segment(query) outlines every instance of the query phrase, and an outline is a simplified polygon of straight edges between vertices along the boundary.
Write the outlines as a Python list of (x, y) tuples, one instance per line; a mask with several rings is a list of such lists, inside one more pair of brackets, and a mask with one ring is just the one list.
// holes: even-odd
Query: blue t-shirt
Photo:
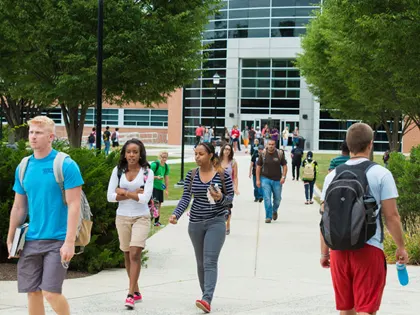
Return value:
[[(37, 159), (32, 155), (29, 160), (23, 181), (24, 190), (20, 183), (19, 178), (19, 165), (16, 169), (15, 176), (15, 181), (13, 189), (16, 193), (27, 196), (28, 202), (28, 211), (30, 222), (28, 231), (26, 235), (26, 240), (65, 240), (67, 229), (67, 222), (68, 210), (63, 201), (61, 190), (55, 179), (53, 171), (53, 161), (57, 154), (57, 150), (52, 150), (49, 155), (41, 159)], [(84, 184), (78, 165), (71, 158), (66, 158), (63, 164), (64, 186), (65, 190), (75, 188)]]

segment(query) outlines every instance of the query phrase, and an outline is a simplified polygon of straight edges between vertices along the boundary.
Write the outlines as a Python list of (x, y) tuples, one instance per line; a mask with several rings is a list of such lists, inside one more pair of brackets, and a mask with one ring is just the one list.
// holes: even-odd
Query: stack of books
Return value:
[(16, 229), (12, 245), (10, 252), (10, 257), (14, 258), (18, 258), (20, 254), (20, 253), (23, 249), (25, 241), (26, 234), (28, 230), (29, 225), (30, 224), (26, 223), (22, 225), (16, 228)]

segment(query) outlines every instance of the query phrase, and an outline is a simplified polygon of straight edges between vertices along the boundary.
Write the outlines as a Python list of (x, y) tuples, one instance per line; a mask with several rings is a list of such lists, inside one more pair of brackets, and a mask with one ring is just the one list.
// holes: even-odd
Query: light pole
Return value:
[(185, 148), (185, 88), (183, 88), (182, 93), (182, 120), (181, 149), (181, 170), (180, 181), (175, 185), (183, 187), (184, 183), (184, 168)]
[(215, 75), (213, 77), (213, 84), (215, 88), (215, 97), (214, 114), (214, 119), (213, 121), (214, 131), (213, 137), (216, 138), (217, 122), (217, 90), (218, 86), (220, 83), (220, 77), (216, 72)]
[(98, 18), (97, 41), (98, 48), (97, 53), (97, 84), (96, 107), (96, 145), (97, 153), (100, 154), (101, 150), (101, 144), (102, 136), (101, 138), (102, 120), (102, 78), (103, 52), (103, 0), (98, 0)]

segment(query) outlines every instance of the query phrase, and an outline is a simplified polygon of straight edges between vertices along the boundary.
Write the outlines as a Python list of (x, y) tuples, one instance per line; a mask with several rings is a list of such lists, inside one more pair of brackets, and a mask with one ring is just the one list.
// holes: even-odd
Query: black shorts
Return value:
[(153, 189), (153, 199), (159, 202), (159, 203), (163, 203), (164, 201), (164, 194), (163, 190), (158, 189), (154, 188)]
[(112, 147), (119, 147), (119, 142), (112, 142)]

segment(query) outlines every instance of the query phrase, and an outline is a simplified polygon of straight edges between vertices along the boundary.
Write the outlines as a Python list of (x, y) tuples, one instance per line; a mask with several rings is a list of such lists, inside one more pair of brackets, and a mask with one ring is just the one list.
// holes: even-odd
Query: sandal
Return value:
[(309, 201), (305, 201), (305, 204), (308, 205), (309, 203)]
[(226, 235), (230, 235), (230, 229), (227, 229), (226, 231)]
[(312, 200), (308, 203), (313, 204), (315, 202)]

